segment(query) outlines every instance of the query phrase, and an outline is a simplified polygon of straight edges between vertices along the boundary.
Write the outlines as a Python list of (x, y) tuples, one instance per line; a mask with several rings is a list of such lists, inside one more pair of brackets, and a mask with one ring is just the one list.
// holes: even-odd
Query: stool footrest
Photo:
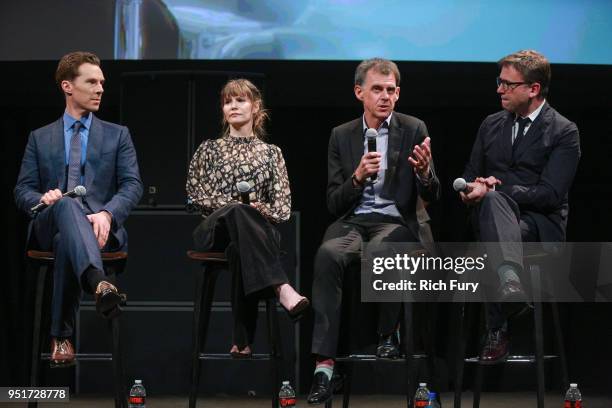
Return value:
[(269, 354), (253, 354), (247, 358), (236, 358), (232, 357), (229, 353), (199, 353), (199, 360), (224, 360), (243, 361), (247, 361), (260, 360), (260, 361), (272, 359)]
[[(396, 362), (404, 362), (406, 361), (405, 357), (394, 359), (390, 359), (378, 358), (373, 354), (350, 354), (352, 355), (337, 357), (336, 360), (338, 362), (365, 362), (376, 361), (393, 363)], [(427, 354), (413, 354), (412, 357), (414, 359), (423, 359), (427, 358)]]
[[(74, 358), (78, 361), (112, 361), (112, 354), (108, 353), (76, 353)], [(50, 353), (41, 353), (41, 360), (50, 360)]]
[[(510, 355), (504, 363), (535, 363), (536, 361), (534, 355)], [(471, 357), (469, 358), (465, 358), (465, 363), (479, 363), (479, 357)], [(544, 355), (543, 357), (545, 361), (557, 358), (560, 356), (554, 355)]]

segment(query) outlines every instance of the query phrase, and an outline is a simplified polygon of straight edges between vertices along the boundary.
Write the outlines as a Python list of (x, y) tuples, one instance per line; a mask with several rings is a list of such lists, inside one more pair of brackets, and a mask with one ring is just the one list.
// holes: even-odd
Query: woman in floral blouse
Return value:
[[(224, 129), (221, 138), (204, 141), (197, 150), (190, 164), (186, 189), (190, 200), (201, 208), (204, 219), (193, 233), (196, 249), (202, 251), (217, 249), (225, 250), (232, 276), (233, 343), (230, 352), (234, 357), (250, 357), (255, 330), (258, 300), (266, 291), (273, 290), (292, 319), (297, 320), (309, 305), (308, 299), (298, 294), (290, 285), (280, 262), (280, 235), (274, 225), (289, 220), (291, 209), (290, 188), (283, 156), (279, 147), (264, 142), (266, 113), (260, 91), (247, 79), (235, 79), (228, 82), (221, 91), (221, 103)], [(249, 204), (242, 204), (237, 186), (241, 182), (246, 182), (250, 185)]]

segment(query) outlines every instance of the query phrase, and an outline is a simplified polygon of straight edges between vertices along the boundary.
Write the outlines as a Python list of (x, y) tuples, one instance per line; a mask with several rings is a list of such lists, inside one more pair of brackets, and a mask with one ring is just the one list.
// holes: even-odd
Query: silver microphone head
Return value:
[(240, 193), (248, 193), (251, 189), (251, 187), (249, 183), (245, 181), (241, 181), (236, 184), (237, 189), (239, 192)]
[(76, 196), (80, 197), (85, 196), (87, 191), (85, 187), (81, 185), (79, 185), (74, 188), (74, 192)]
[(458, 178), (454, 180), (453, 185), (453, 189), (457, 192), (465, 191), (465, 190), (467, 187), (467, 183), (465, 179), (462, 178)]
[(368, 138), (375, 138), (379, 135), (378, 134), (377, 130), (372, 128), (368, 128), (365, 133), (365, 137)]

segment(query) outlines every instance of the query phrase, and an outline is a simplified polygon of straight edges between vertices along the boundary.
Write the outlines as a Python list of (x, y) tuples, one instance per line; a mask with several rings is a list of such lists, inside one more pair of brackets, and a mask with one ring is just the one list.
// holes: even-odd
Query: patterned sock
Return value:
[(520, 278), (518, 276), (516, 267), (512, 265), (506, 264), (502, 264), (498, 269), (498, 275), (502, 284), (512, 281), (520, 282)]
[(326, 360), (317, 361), (314, 373), (315, 375), (319, 372), (321, 372), (325, 374), (330, 382), (332, 377), (335, 363), (333, 359), (324, 359)]

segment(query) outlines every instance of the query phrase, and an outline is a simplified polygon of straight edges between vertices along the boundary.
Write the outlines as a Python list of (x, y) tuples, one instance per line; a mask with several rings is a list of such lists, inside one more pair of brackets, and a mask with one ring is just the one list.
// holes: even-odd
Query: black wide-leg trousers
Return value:
[(225, 251), (232, 277), (232, 294), (231, 299), (234, 324), (233, 341), (240, 349), (253, 342), (256, 325), (258, 300), (262, 297), (273, 296), (273, 287), (289, 282), (280, 261), (280, 232), (253, 207), (239, 203), (233, 203), (219, 209), (206, 217), (193, 233), (195, 247), (198, 251), (219, 250)]

